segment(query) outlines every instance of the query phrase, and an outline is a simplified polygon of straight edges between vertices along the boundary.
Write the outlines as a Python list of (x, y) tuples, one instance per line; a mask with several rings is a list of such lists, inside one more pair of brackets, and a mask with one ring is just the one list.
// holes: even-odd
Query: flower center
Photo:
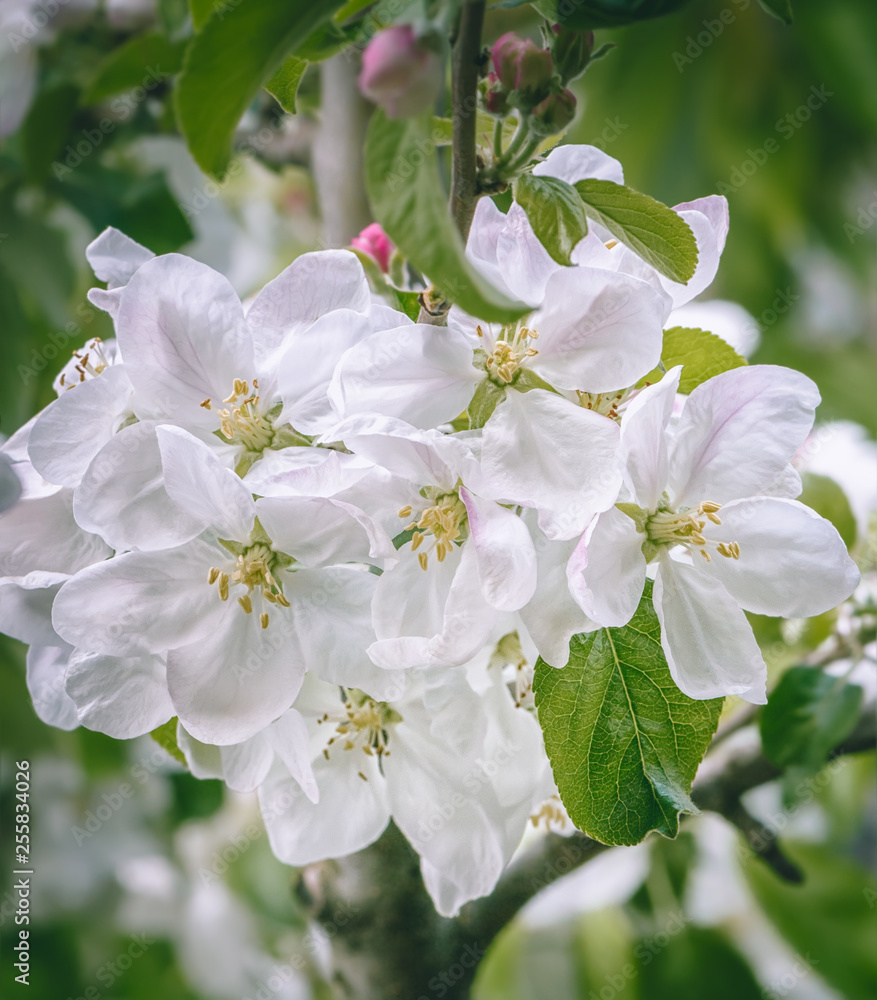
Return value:
[(535, 828), (544, 827), (546, 832), (565, 831), (570, 828), (570, 823), (559, 796), (553, 795), (543, 803), (539, 810), (530, 815), (530, 821)]
[(722, 522), (716, 513), (721, 509), (721, 505), (712, 501), (704, 501), (696, 508), (675, 512), (668, 510), (660, 510), (645, 519), (645, 531), (650, 542), (658, 546), (669, 546), (680, 544), (688, 548), (692, 552), (696, 551), (709, 563), (712, 557), (707, 549), (711, 547), (720, 555), (728, 558), (739, 559), (740, 549), (738, 542), (715, 542), (706, 538), (703, 533), (708, 521), (720, 526)]
[[(439, 493), (436, 488), (434, 497), (427, 495), (426, 500), (432, 500), (430, 504), (417, 509), (419, 517), (406, 526), (405, 530), (412, 530), (411, 551), (418, 551), (426, 540), (428, 547), (418, 552), (418, 559), (423, 570), (427, 570), (429, 553), (434, 551), (439, 562), (443, 562), (447, 555), (451, 552), (453, 543), (463, 541), (468, 534), (468, 516), (466, 507), (456, 491), (449, 493)], [(409, 518), (415, 511), (414, 507), (407, 505), (398, 511), (399, 518)]]
[[(222, 401), (230, 406), (215, 410), (220, 421), (220, 433), (230, 443), (240, 445), (246, 451), (259, 453), (270, 445), (274, 437), (274, 429), (270, 417), (261, 410), (257, 379), (252, 379), (252, 389), (247, 381), (235, 378), (232, 393)], [(209, 410), (213, 409), (210, 397), (199, 404), (204, 408)]]
[(591, 410), (601, 415), (617, 420), (619, 416), (618, 408), (625, 401), (629, 394), (629, 389), (616, 392), (594, 393), (576, 390), (579, 405), (583, 408)]
[[(359, 689), (342, 689), (344, 696), (343, 714), (334, 717), (326, 713), (317, 720), (318, 724), (336, 722), (334, 735), (330, 737), (323, 751), (324, 758), (330, 760), (330, 748), (340, 746), (345, 752), (359, 748), (368, 756), (377, 756), (380, 764), (381, 757), (391, 755), (388, 746), (392, 726), (401, 721), (403, 717), (387, 703), (375, 701)], [(364, 773), (358, 772), (361, 779), (368, 780)]]
[(69, 378), (66, 371), (61, 374), (58, 383), (64, 390), (68, 390), (83, 382), (99, 376), (110, 364), (103, 351), (101, 338), (96, 337), (87, 345), (84, 354), (80, 351), (74, 351), (73, 356), (75, 363)]
[(277, 554), (265, 543), (257, 543), (247, 547), (238, 555), (235, 563), (226, 569), (211, 567), (208, 574), (208, 583), (217, 585), (220, 598), (223, 602), (229, 599), (230, 586), (240, 585), (246, 588), (246, 593), (237, 597), (237, 601), (247, 615), (253, 613), (253, 595), (256, 594), (261, 603), (260, 622), (263, 629), (267, 628), (269, 623), (269, 615), (265, 608), (267, 604), (289, 608), (290, 604), (283, 594), (280, 585), (272, 574), (279, 560)]
[[(538, 332), (527, 327), (518, 322), (512, 326), (504, 326), (494, 342), (492, 351), (488, 352), (485, 363), (488, 376), (501, 385), (509, 385), (528, 357), (538, 355), (538, 350), (531, 346), (530, 342), (538, 338)], [(486, 335), (480, 324), (476, 329), (478, 336), (483, 339)]]

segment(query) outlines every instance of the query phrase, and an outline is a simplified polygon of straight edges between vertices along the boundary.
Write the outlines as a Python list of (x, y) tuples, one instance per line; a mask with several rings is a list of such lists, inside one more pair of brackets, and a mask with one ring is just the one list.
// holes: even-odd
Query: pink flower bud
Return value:
[(574, 118), (576, 106), (576, 98), (567, 88), (561, 92), (550, 95), (534, 107), (531, 113), (531, 127), (533, 132), (546, 136), (557, 134), (568, 126)]
[(351, 240), (352, 247), (374, 258), (383, 272), (388, 274), (390, 258), (395, 248), (392, 242), (378, 223), (372, 223), (361, 231), (358, 235)]
[(486, 85), (483, 92), (485, 109), (491, 114), (502, 117), (508, 114), (510, 110), (507, 92), (503, 89), (498, 75), (492, 72), (488, 74)]
[(368, 44), (363, 53), (363, 67), (357, 82), (363, 95), (384, 109), (390, 118), (410, 117), (432, 106), (441, 92), (444, 82), (444, 62), (439, 53), (417, 38), (411, 25), (395, 25), (377, 34)]
[(541, 49), (532, 41), (522, 39), (513, 32), (509, 32), (499, 38), (492, 48), (491, 55), (496, 73), (504, 89), (534, 96), (542, 94), (547, 90), (554, 72), (552, 57), (548, 49)]

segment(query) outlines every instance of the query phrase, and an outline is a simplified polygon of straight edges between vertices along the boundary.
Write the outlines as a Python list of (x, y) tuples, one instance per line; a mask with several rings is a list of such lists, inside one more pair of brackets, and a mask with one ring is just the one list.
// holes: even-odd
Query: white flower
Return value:
[[(383, 533), (354, 507), (324, 498), (254, 499), (242, 481), (222, 464), (210, 448), (179, 428), (164, 426), (156, 430), (167, 490), (191, 522), (190, 540), (172, 550), (127, 553), (84, 570), (63, 586), (53, 606), (53, 624), (60, 637), (83, 651), (113, 657), (137, 657), (167, 653), (167, 682), (171, 700), (181, 721), (198, 740), (220, 744), (238, 743), (260, 731), (292, 705), (307, 666), (332, 681), (379, 687), (386, 675), (373, 666), (363, 651), (373, 635), (368, 612), (375, 576), (340, 563), (382, 558), (393, 550)], [(114, 687), (119, 679), (106, 672), (99, 657), (79, 667), (98, 673), (89, 683)]]
[(396, 475), (398, 484), (397, 517), (398, 532), (411, 531), (411, 540), (400, 548), (398, 565), (384, 572), (377, 583), (373, 611), (377, 640), (368, 651), (375, 663), (390, 669), (429, 665), (455, 665), (468, 661), (485, 642), (499, 612), (514, 611), (530, 601), (536, 584), (535, 552), (527, 527), (515, 512), (499, 504), (484, 489), (477, 459), (463, 439), (431, 431), (420, 431), (403, 422), (376, 416), (352, 417), (337, 429), (350, 449)]
[(765, 702), (766, 667), (742, 609), (766, 615), (813, 616), (837, 605), (851, 593), (860, 576), (834, 526), (803, 505), (782, 495), (788, 463), (809, 431), (819, 397), (815, 385), (802, 374), (780, 367), (761, 365), (735, 369), (712, 378), (691, 392), (674, 433), (667, 435), (681, 368), (673, 369), (657, 384), (644, 389), (629, 406), (622, 422), (622, 444), (631, 503), (622, 503), (594, 519), (567, 567), (571, 591), (587, 615), (603, 626), (623, 626), (633, 614), (642, 592), (649, 560), (657, 561), (653, 600), (661, 626), (661, 641), (675, 682), (690, 697), (710, 698), (733, 693), (756, 703)]
[(420, 856), (424, 881), (440, 913), (451, 916), (468, 900), (490, 892), (519, 843), (530, 811), (550, 785), (538, 724), (528, 712), (515, 708), (501, 679), (481, 696), (472, 691), (457, 672), (444, 672), (444, 698), (432, 691), (433, 710), (426, 709), (421, 683), (413, 683), (406, 695), (390, 702), (378, 702), (359, 691), (345, 690), (340, 701), (337, 689), (309, 680), (296, 704), (310, 728), (314, 778), (321, 793), (317, 803), (303, 802), (285, 767), (277, 761), (258, 792), (272, 849), (278, 858), (294, 866), (348, 854), (377, 840), (391, 816)]

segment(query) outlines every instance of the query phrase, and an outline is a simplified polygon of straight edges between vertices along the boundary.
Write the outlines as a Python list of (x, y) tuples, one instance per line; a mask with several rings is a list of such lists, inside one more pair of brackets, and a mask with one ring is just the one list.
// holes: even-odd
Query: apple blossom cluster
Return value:
[[(835, 606), (851, 594), (859, 575), (834, 527), (795, 500), (801, 483), (790, 462), (811, 429), (819, 396), (811, 380), (781, 366), (744, 366), (716, 375), (682, 398), (677, 367), (653, 379), (671, 313), (705, 288), (716, 273), (728, 226), (726, 200), (711, 196), (675, 208), (696, 235), (700, 264), (688, 285), (673, 283), (595, 225), (564, 267), (550, 259), (517, 204), (505, 216), (486, 198), (478, 206), (466, 252), (487, 279), (532, 307), (528, 317), (505, 327), (452, 309), (447, 328), (417, 324), (376, 293), (352, 251), (328, 250), (302, 255), (244, 306), (224, 276), (183, 255), (155, 255), (111, 228), (90, 244), (87, 258), (106, 288), (92, 289), (89, 299), (113, 317), (116, 339), (80, 348), (56, 379), (57, 398), (2, 447), (5, 511), (0, 517), (0, 628), (28, 644), (27, 678), (39, 716), (64, 729), (80, 724), (118, 738), (139, 737), (177, 718), (177, 741), (195, 775), (222, 777), (233, 790), (257, 790), (272, 847), (278, 858), (295, 866), (359, 850), (378, 838), (391, 816), (421, 857), (425, 884), (444, 915), (492, 889), (532, 816), (562, 817), (530, 690), (535, 659), (564, 668), (572, 635), (628, 623), (651, 576), (667, 662), (680, 689), (698, 700), (731, 694), (764, 703), (766, 668), (743, 612), (805, 617)], [(572, 182), (588, 176), (623, 182), (619, 164), (592, 147), (566, 146), (551, 153), (534, 172)], [(359, 245), (387, 255), (389, 244), (372, 230)]]

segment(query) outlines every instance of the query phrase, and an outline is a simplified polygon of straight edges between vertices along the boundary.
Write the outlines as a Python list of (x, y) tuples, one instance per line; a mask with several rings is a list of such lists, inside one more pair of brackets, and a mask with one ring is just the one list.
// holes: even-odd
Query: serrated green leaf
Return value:
[(693, 778), (717, 726), (723, 699), (696, 701), (683, 694), (672, 680), (660, 642), (660, 627), (652, 603), (652, 584), (648, 581), (638, 608), (628, 625), (575, 636), (570, 645), (570, 662), (560, 671), (539, 660), (536, 669), (534, 687), (538, 714), (558, 790), (573, 822), (588, 835), (606, 844), (627, 845), (638, 843), (653, 829), (671, 838), (677, 834), (679, 812), (696, 810), (688, 795)]
[(790, 0), (758, 0), (763, 9), (787, 25), (791, 25), (794, 19)]
[(857, 523), (846, 494), (842, 488), (834, 479), (806, 471), (802, 476), (803, 490), (799, 498), (800, 502), (811, 508), (834, 525), (849, 549), (855, 544), (857, 533)]
[(505, 389), (486, 377), (479, 383), (467, 408), (470, 429), (481, 428), (485, 425), (499, 403), (505, 397)]
[(178, 721), (177, 717), (172, 717), (169, 721), (150, 732), (152, 739), (168, 753), (172, 757), (180, 763), (187, 767), (186, 759), (179, 747), (176, 734)]
[(464, 244), (449, 214), (445, 201), (431, 129), (432, 116), (427, 113), (413, 118), (391, 120), (379, 109), (370, 122), (366, 146), (366, 185), (374, 216), (402, 253), (435, 284), (450, 301), (458, 303), (465, 311), (486, 321), (510, 323), (532, 310), (523, 303), (511, 299), (490, 284), (466, 259)]
[(817, 770), (835, 747), (849, 735), (857, 722), (863, 694), (863, 689), (816, 668), (801, 666), (788, 669), (771, 695), (762, 713), (760, 723), (763, 748), (767, 757), (779, 767), (802, 766), (811, 771)]
[(217, 7), (189, 45), (175, 95), (179, 124), (195, 161), (208, 173), (223, 174), (230, 159), (232, 139), (237, 124), (261, 86), (274, 72), (284, 58), (305, 42), (312, 31), (329, 19), (341, 5), (341, 0), (323, 0), (319, 5), (303, 0), (241, 0), (236, 5), (224, 4)]
[(588, 227), (585, 209), (580, 196), (573, 186), (557, 178), (524, 174), (514, 182), (514, 198), (526, 214), (534, 233), (555, 262), (567, 266), (571, 265), (571, 254), (577, 243), (587, 235)]
[(687, 283), (695, 272), (698, 260), (698, 250), (693, 232), (684, 220), (671, 209), (647, 195), (607, 180), (585, 179), (574, 184), (585, 205), (586, 213), (665, 276), (676, 282)]
[[(679, 393), (688, 394), (700, 384), (725, 371), (747, 365), (747, 361), (725, 341), (716, 335), (698, 328), (675, 327), (664, 331), (661, 360), (664, 371), (679, 365), (683, 366), (679, 388)], [(664, 372), (656, 368), (641, 380), (640, 385), (659, 381)]]
[(265, 85), (265, 89), (274, 96), (284, 110), (291, 114), (296, 114), (296, 97), (299, 85), (308, 66), (308, 61), (292, 55), (286, 59)]
[(163, 33), (151, 32), (131, 39), (114, 51), (98, 65), (94, 76), (82, 99), (83, 104), (92, 104), (100, 102), (107, 98), (139, 86), (152, 86), (180, 70), (186, 45), (184, 41), (171, 42)]

